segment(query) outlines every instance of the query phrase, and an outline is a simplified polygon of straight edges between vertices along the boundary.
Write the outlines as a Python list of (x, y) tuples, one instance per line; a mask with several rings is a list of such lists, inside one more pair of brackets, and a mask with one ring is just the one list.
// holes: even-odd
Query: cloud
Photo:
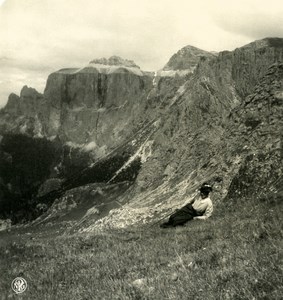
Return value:
[(219, 27), (228, 32), (238, 34), (247, 37), (251, 39), (260, 39), (266, 37), (283, 37), (283, 25), (282, 18), (283, 12), (277, 14), (269, 15), (263, 13), (257, 14), (252, 13), (248, 14), (243, 13), (240, 15), (229, 14), (224, 17), (226, 18), (219, 17), (215, 20)]
[[(50, 72), (34, 71), (35, 70), (29, 71), (25, 70), (25, 69), (5, 67), (6, 68), (1, 68), (0, 79), (0, 107), (4, 106), (8, 99), (8, 97), (12, 92), (19, 95), (21, 90), (24, 85), (27, 85), (31, 87), (35, 87), (39, 92), (43, 92), (46, 82), (47, 77)], [(9, 72), (9, 76), (5, 75)]]
[(251, 40), (264, 38), (267, 37), (283, 37), (283, 24), (282, 20), (283, 10), (283, 5), (281, 0), (275, 0), (263, 1), (251, 0), (247, 1), (239, 0), (231, 4), (225, 3), (223, 2), (220, 10), (211, 10), (212, 18), (215, 24), (225, 32), (248, 38)]
[(252, 39), (273, 35), (278, 36), (282, 29), (282, 7), (281, 0), (270, 0), (266, 3), (262, 1), (252, 0), (225, 1), (221, 0), (122, 0), (27, 0), (23, 1), (13, 0), (7, 0), (0, 6), (0, 59), (1, 72), (0, 77), (0, 106), (4, 105), (10, 92), (19, 92), (24, 82), (43, 92), (43, 84), (49, 73), (64, 67), (82, 67), (94, 58), (107, 57), (114, 55), (133, 60), (144, 70), (157, 70), (163, 67), (172, 55), (182, 47), (190, 44), (205, 50), (231, 50), (252, 41)]

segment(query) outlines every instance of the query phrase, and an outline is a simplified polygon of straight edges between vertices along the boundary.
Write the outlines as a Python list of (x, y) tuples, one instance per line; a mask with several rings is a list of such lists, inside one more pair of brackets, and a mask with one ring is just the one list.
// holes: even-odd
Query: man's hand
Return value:
[(204, 216), (197, 216), (192, 219), (194, 220), (204, 220), (208, 219)]

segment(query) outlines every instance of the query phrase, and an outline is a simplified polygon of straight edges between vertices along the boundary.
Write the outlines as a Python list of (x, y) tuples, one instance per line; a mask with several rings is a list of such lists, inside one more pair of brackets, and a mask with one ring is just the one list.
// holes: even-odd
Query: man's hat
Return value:
[(203, 183), (199, 190), (201, 193), (209, 194), (212, 190), (212, 186), (207, 183)]

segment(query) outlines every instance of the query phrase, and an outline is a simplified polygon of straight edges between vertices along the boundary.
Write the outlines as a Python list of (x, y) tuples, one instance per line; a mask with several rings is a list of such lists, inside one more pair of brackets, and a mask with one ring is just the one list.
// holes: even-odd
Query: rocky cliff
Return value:
[[(31, 129), (38, 135), (53, 138), (57, 136), (65, 142), (70, 142), (76, 145), (84, 146), (88, 149), (95, 148), (98, 155), (107, 153), (133, 134), (133, 128), (138, 128), (143, 121), (143, 110), (147, 103), (146, 98), (152, 86), (152, 78), (150, 74), (143, 72), (135, 64), (112, 57), (108, 60), (101, 60), (93, 61), (87, 66), (81, 69), (65, 69), (51, 74), (48, 78), (44, 95), (40, 95), (34, 89), (23, 87), (20, 97), (12, 94), (2, 113), (2, 128), (8, 124), (8, 132), (19, 132), (23, 133), (29, 129), (28, 116), (33, 124)], [(14, 125), (10, 125), (12, 117)]]
[[(8, 104), (1, 112), (0, 130), (2, 135), (1, 150), (3, 154), (2, 165), (11, 168), (15, 156), (22, 157), (11, 146), (20, 133), (37, 145), (46, 140), (53, 154), (38, 182), (32, 181), (26, 200), (32, 198), (35, 206), (45, 202), (47, 211), (39, 218), (48, 220), (57, 216), (70, 215), (70, 210), (85, 210), (82, 226), (86, 231), (101, 226), (123, 226), (150, 221), (167, 213), (193, 196), (200, 182), (208, 181), (215, 186), (214, 198), (216, 202), (233, 197), (244, 190), (252, 192), (261, 185), (267, 184), (270, 189), (282, 174), (281, 160), (282, 156), (282, 62), (283, 44), (282, 39), (268, 38), (231, 51), (224, 51), (217, 55), (187, 46), (171, 58), (164, 70), (190, 70), (190, 75), (182, 76), (178, 73), (164, 74), (143, 72), (134, 62), (115, 57), (95, 60), (82, 69), (64, 69), (50, 75), (43, 96), (26, 86), (19, 97), (13, 94), (9, 98)], [(16, 184), (12, 172), (8, 178), (1, 172), (2, 192), (6, 197), (15, 197)], [(60, 180), (59, 187), (43, 188), (51, 178)], [(58, 204), (74, 203), (66, 210), (66, 206)], [(87, 206), (81, 198), (88, 199)], [(48, 192), (38, 194), (39, 190)], [(55, 199), (54, 205), (48, 209)]]

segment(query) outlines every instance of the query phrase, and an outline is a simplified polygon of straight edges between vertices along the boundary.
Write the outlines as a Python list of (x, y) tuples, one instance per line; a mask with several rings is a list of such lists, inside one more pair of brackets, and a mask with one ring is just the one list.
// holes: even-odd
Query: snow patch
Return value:
[(177, 91), (176, 95), (173, 97), (169, 106), (170, 107), (183, 95), (186, 89), (186, 84), (185, 82), (182, 86), (181, 85)]
[(158, 71), (156, 76), (161, 77), (173, 77), (178, 76), (182, 77), (188, 74), (192, 74), (194, 72), (195, 68), (196, 67), (192, 67), (192, 68), (184, 70), (162, 70)]
[(47, 140), (52, 141), (56, 139), (56, 135), (51, 136), (47, 137)]
[(152, 82), (153, 86), (155, 87), (157, 84), (157, 72), (154, 72), (154, 76)]
[(139, 68), (133, 67), (126, 67), (122, 65), (118, 66), (97, 64), (95, 63), (91, 63), (86, 67), (88, 68), (92, 68), (96, 69), (99, 73), (109, 74), (116, 73), (124, 73), (124, 71), (129, 71), (129, 72), (139, 76), (143, 76), (144, 74)]
[(83, 147), (84, 150), (89, 151), (94, 150), (97, 146), (97, 144), (93, 141), (87, 144)]
[(73, 142), (69, 141), (65, 143), (67, 144), (66, 145), (72, 148), (81, 148), (82, 146), (83, 145), (79, 144)]
[(151, 146), (152, 148), (153, 141), (148, 141), (148, 137), (146, 140), (140, 147), (128, 160), (115, 174), (108, 182), (108, 183), (110, 182), (117, 177), (119, 173), (120, 173), (128, 167), (136, 158), (140, 157), (142, 163), (143, 163), (152, 155), (152, 151)]
[(58, 71), (57, 72), (57, 73), (68, 74), (75, 74), (89, 72), (94, 71), (105, 74), (120, 73), (130, 72), (131, 73), (139, 76), (143, 76), (146, 74), (137, 67), (133, 67), (121, 65), (107, 65), (96, 63), (90, 63), (86, 66), (81, 68), (75, 69), (62, 69)]
[(25, 124), (21, 126), (20, 129), (20, 133), (25, 134), (27, 129), (27, 124)]

